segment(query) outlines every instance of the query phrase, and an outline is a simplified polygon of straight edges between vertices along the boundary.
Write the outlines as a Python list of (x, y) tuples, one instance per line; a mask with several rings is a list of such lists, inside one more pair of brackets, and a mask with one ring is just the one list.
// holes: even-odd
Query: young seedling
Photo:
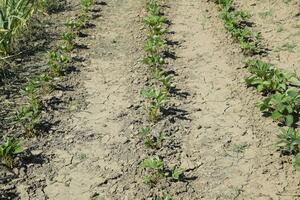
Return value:
[(166, 91), (169, 91), (171, 89), (172, 85), (171, 80), (172, 82), (172, 76), (166, 76), (163, 71), (159, 68), (155, 68), (153, 72), (153, 78), (159, 81), (164, 86)]
[(164, 23), (166, 23), (166, 18), (165, 18), (162, 16), (152, 15), (148, 15), (150, 16), (146, 16), (144, 19), (144, 23), (151, 29), (156, 27), (160, 27), (163, 26)]
[(149, 120), (155, 122), (160, 119), (161, 113), (160, 111), (162, 106), (163, 106), (167, 99), (167, 95), (166, 91), (161, 89), (158, 90), (151, 88), (150, 89), (144, 90), (141, 91), (141, 95), (147, 99), (148, 101), (144, 107), (149, 117)]
[(75, 46), (75, 41), (74, 41), (76, 37), (76, 35), (72, 32), (67, 32), (62, 34), (62, 38), (64, 42), (61, 46), (61, 49), (67, 52), (69, 52), (73, 50)]
[(155, 149), (160, 149), (162, 146), (162, 144), (165, 139), (165, 135), (163, 133), (159, 133), (159, 135), (157, 136), (151, 134), (151, 129), (147, 127), (148, 128), (143, 128), (139, 130), (139, 134), (141, 137), (143, 141), (146, 148)]
[(51, 51), (47, 54), (49, 55), (49, 59), (48, 63), (50, 67), (50, 73), (52, 77), (57, 77), (61, 75), (62, 71), (65, 67), (68, 62), (70, 62), (70, 58), (58, 51)]
[(146, 41), (145, 42), (144, 49), (148, 54), (153, 55), (158, 54), (160, 51), (164, 46), (166, 42), (161, 37), (157, 35), (150, 35)]
[(300, 135), (295, 129), (291, 128), (283, 129), (283, 127), (280, 131), (280, 133), (278, 136), (279, 141), (277, 142), (277, 146), (281, 148), (282, 152), (286, 153), (287, 154), (294, 154), (294, 155), (300, 152)]
[(148, 14), (149, 13), (152, 15), (157, 15), (157, 16), (161, 14), (160, 10), (161, 10), (160, 6), (157, 1), (158, 0), (148, 0), (146, 6)]
[(256, 87), (259, 92), (267, 93), (282, 92), (286, 91), (288, 85), (299, 85), (299, 80), (297, 79), (295, 74), (291, 73), (285, 73), (273, 67), (273, 65), (264, 62), (259, 60), (250, 60), (246, 62), (246, 66), (252, 75), (246, 78), (245, 81), (248, 86), (252, 86)]
[(143, 61), (145, 64), (149, 65), (149, 67), (153, 68), (157, 69), (155, 68), (160, 68), (165, 64), (166, 64), (165, 60), (158, 54), (152, 54), (154, 55), (149, 55), (144, 58)]
[(172, 170), (171, 174), (172, 180), (177, 181), (182, 181), (184, 177), (184, 175), (183, 170), (180, 169), (176, 167)]
[(165, 173), (164, 162), (157, 156), (152, 158), (146, 159), (144, 160), (142, 164), (143, 168), (148, 169), (150, 174), (150, 175), (144, 177), (144, 182), (147, 184), (153, 185), (157, 184), (157, 183), (161, 178), (165, 177), (166, 174)]
[(17, 112), (16, 119), (23, 127), (25, 131), (25, 134), (29, 137), (36, 135), (36, 134), (35, 130), (40, 121), (40, 111), (41, 113), (40, 102), (36, 99), (31, 99), (29, 104), (24, 106)]
[(259, 107), (262, 112), (270, 113), (273, 119), (273, 120), (278, 121), (288, 126), (292, 126), (294, 123), (294, 115), (299, 112), (298, 111), (300, 106), (300, 93), (294, 88), (290, 88), (284, 93), (277, 93), (269, 97), (268, 97), (262, 101), (258, 102), (257, 106)]
[(93, 3), (93, 0), (80, 0), (80, 4), (82, 12), (85, 13), (89, 12), (90, 9)]
[(65, 26), (73, 32), (76, 32), (80, 30), (83, 26), (84, 25), (81, 20), (75, 19), (71, 19), (73, 20), (68, 20), (65, 24)]
[(23, 150), (18, 140), (14, 138), (7, 138), (5, 143), (1, 144), (0, 147), (0, 157), (1, 163), (8, 167), (12, 169), (13, 168), (15, 164), (14, 159), (15, 158), (17, 154), (21, 153)]
[(156, 196), (154, 200), (173, 200), (171, 196), (169, 194), (165, 193), (161, 196)]

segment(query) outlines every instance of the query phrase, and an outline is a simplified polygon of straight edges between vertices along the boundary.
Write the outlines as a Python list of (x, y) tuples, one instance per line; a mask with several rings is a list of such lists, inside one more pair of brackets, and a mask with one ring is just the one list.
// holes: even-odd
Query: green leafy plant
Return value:
[(144, 50), (151, 55), (156, 54), (160, 53), (159, 52), (164, 46), (166, 42), (159, 36), (157, 35), (150, 35), (146, 41), (145, 40)]
[(163, 106), (167, 99), (167, 94), (165, 90), (159, 89), (157, 90), (153, 88), (149, 88), (151, 89), (143, 90), (141, 91), (141, 95), (147, 99), (148, 101), (147, 103), (146, 101), (145, 107), (144, 107), (149, 117), (149, 120), (152, 121), (156, 122), (160, 117), (161, 113), (160, 112), (162, 106)]
[(250, 60), (246, 62), (246, 66), (251, 74), (253, 74), (246, 78), (245, 77), (245, 81), (248, 86), (252, 86), (256, 87), (259, 92), (269, 93), (269, 92), (273, 93), (274, 92), (282, 92), (286, 91), (288, 85), (299, 85), (299, 80), (297, 79), (295, 74), (291, 73), (284, 73), (277, 69), (272, 65), (259, 60)]
[(83, 23), (84, 21), (77, 19), (70, 19), (72, 20), (68, 20), (65, 24), (65, 26), (71, 30), (73, 32), (79, 31), (83, 26), (84, 25)]
[(69, 52), (73, 50), (75, 46), (75, 41), (74, 41), (76, 37), (75, 33), (71, 32), (67, 32), (62, 34), (62, 38), (64, 42), (61, 46), (61, 49), (67, 52)]
[(156, 196), (154, 200), (172, 200), (172, 198), (169, 194), (165, 193), (161, 196)]
[(162, 27), (165, 22), (166, 24), (166, 18), (162, 17), (164, 16), (153, 15), (149, 15), (144, 18), (144, 23), (151, 29), (158, 27)]
[(150, 175), (144, 177), (144, 181), (146, 184), (150, 184), (152, 185), (157, 183), (161, 178), (165, 177), (165, 175), (164, 162), (157, 156), (152, 158), (146, 159), (142, 162), (142, 164), (143, 168), (148, 169), (150, 174)]
[(162, 146), (163, 141), (165, 140), (165, 137), (163, 133), (159, 133), (159, 135), (157, 136), (151, 134), (151, 130), (148, 126), (147, 128), (143, 128), (139, 130), (139, 134), (143, 140), (144, 144), (146, 148), (155, 149), (160, 149)]
[(165, 88), (165, 90), (169, 91), (171, 89), (172, 85), (172, 76), (168, 75), (170, 76), (165, 75), (163, 71), (159, 68), (155, 68), (153, 71), (153, 78), (159, 81)]
[(26, 105), (21, 107), (21, 109), (17, 112), (16, 119), (23, 127), (25, 131), (25, 134), (30, 137), (31, 137), (37, 134), (36, 133), (35, 130), (40, 121), (40, 115), (41, 109), (40, 102), (36, 99), (30, 99), (30, 100), (29, 104)]
[(80, 4), (82, 12), (87, 13), (90, 9), (93, 3), (93, 0), (80, 0)]
[(146, 64), (153, 68), (160, 68), (165, 64), (166, 64), (165, 60), (158, 54), (152, 54), (154, 55), (149, 55), (144, 58), (143, 61)]
[(262, 112), (270, 113), (273, 119), (273, 120), (278, 121), (287, 125), (288, 126), (292, 126), (294, 123), (294, 115), (297, 113), (300, 106), (300, 93), (294, 88), (290, 88), (284, 93), (277, 93), (271, 96), (266, 98), (262, 101), (258, 102), (257, 106), (259, 107)]
[(223, 5), (223, 10), (221, 16), (221, 17), (224, 22), (225, 27), (235, 40), (240, 43), (241, 48), (245, 54), (258, 54), (262, 52), (262, 50), (260, 42), (261, 38), (259, 33), (256, 33), (251, 30), (248, 26), (247, 20), (249, 19), (250, 15), (247, 13), (243, 11), (237, 11), (231, 8), (231, 1), (220, 1), (219, 4)]
[(179, 169), (180, 168), (175, 167), (172, 171), (171, 175), (173, 180), (178, 181), (182, 181), (184, 177), (184, 175), (183, 170)]
[(12, 52), (16, 42), (18, 38), (23, 32), (27, 26), (29, 21), (34, 14), (41, 8), (43, 4), (43, 0), (0, 0), (0, 55), (4, 57)]
[(151, 14), (152, 15), (158, 15), (156, 16), (160, 15), (161, 11), (160, 13), (161, 8), (157, 1), (158, 0), (148, 0), (146, 4), (147, 12)]
[(277, 144), (281, 149), (284, 152), (290, 154), (296, 154), (300, 152), (300, 135), (296, 130), (292, 128), (284, 129), (283, 128), (280, 130), (280, 134), (278, 136), (279, 142), (278, 140)]
[(5, 165), (10, 168), (13, 168), (15, 164), (14, 160), (15, 156), (23, 151), (23, 150), (18, 140), (14, 138), (7, 138), (5, 143), (2, 143), (0, 146), (0, 157), (1, 163)]
[(297, 171), (300, 171), (300, 153), (298, 153), (295, 158), (294, 165), (294, 166)]
[(67, 56), (58, 51), (51, 51), (48, 53), (49, 59), (48, 64), (50, 67), (50, 73), (52, 77), (57, 77), (61, 75), (63, 69), (65, 68), (66, 64), (70, 62), (70, 58)]

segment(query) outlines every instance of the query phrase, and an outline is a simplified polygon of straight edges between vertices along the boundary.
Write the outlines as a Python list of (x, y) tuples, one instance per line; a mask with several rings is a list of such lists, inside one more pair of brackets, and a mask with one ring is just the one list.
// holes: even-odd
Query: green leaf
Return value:
[(294, 122), (294, 118), (293, 115), (287, 115), (285, 121), (287, 126), (292, 126)]
[(297, 171), (300, 171), (300, 153), (298, 153), (295, 158), (294, 166)]

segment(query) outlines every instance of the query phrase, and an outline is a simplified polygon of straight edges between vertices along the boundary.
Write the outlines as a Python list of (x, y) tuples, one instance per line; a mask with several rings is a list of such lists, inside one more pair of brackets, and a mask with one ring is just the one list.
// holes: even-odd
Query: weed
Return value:
[(286, 43), (284, 44), (280, 47), (275, 50), (278, 51), (287, 51), (291, 53), (295, 53), (295, 48), (298, 46), (294, 43)]
[(147, 99), (148, 101), (145, 106), (145, 109), (149, 117), (149, 120), (152, 121), (156, 122), (160, 117), (161, 113), (160, 112), (162, 106), (163, 106), (167, 99), (167, 95), (165, 90), (160, 89), (158, 90), (151, 88), (150, 89), (144, 90), (141, 91), (141, 95)]
[(284, 153), (292, 154), (296, 154), (300, 152), (300, 135), (296, 130), (292, 128), (284, 129), (283, 128), (280, 130), (280, 134), (278, 136), (279, 141), (277, 142), (277, 146), (281, 148)]
[(287, 125), (288, 126), (292, 126), (294, 123), (294, 115), (297, 113), (300, 106), (300, 93), (294, 88), (290, 88), (285, 92), (283, 94), (278, 92), (271, 96), (266, 98), (262, 101), (258, 102), (257, 106), (259, 107), (262, 112), (270, 113), (272, 117), (273, 120), (278, 121)]
[(1, 144), (0, 147), (0, 157), (1, 163), (5, 165), (10, 168), (13, 168), (15, 164), (14, 161), (15, 156), (23, 151), (23, 150), (18, 140), (14, 138), (7, 138), (5, 143)]

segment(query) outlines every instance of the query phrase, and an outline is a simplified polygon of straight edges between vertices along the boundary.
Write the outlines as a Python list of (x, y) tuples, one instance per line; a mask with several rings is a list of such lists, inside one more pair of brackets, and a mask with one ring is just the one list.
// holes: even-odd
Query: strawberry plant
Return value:
[(146, 148), (155, 149), (160, 149), (162, 146), (163, 141), (165, 140), (165, 137), (163, 133), (159, 133), (159, 135), (157, 136), (151, 134), (151, 129), (147, 127), (148, 128), (144, 128), (140, 129), (139, 134), (143, 140), (144, 144)]
[(263, 101), (258, 102), (257, 106), (259, 107), (261, 111), (269, 114), (270, 113), (273, 119), (273, 120), (278, 121), (287, 125), (288, 126), (292, 126), (294, 123), (294, 115), (297, 114), (300, 106), (300, 93), (294, 88), (290, 88), (283, 94), (278, 92), (269, 97), (265, 98)]
[(160, 89), (158, 90), (151, 88), (150, 89), (141, 91), (141, 95), (147, 99), (148, 101), (144, 107), (149, 117), (149, 120), (154, 122), (158, 120), (159, 119), (161, 114), (160, 113), (161, 107), (163, 106), (167, 99), (167, 95), (165, 90)]
[(259, 60), (250, 60), (246, 62), (246, 66), (252, 75), (251, 75), (245, 79), (245, 81), (248, 86), (252, 86), (256, 87), (259, 92), (269, 93), (269, 92), (273, 93), (274, 92), (282, 92), (286, 91), (288, 85), (299, 85), (299, 80), (296, 78), (295, 74), (289, 73), (284, 73), (277, 69), (273, 67), (273, 65), (264, 62)]
[(15, 156), (23, 151), (21, 146), (19, 142), (19, 141), (14, 138), (7, 138), (5, 143), (1, 144), (0, 147), (0, 157), (1, 163), (10, 168), (13, 168), (15, 164), (14, 161)]

